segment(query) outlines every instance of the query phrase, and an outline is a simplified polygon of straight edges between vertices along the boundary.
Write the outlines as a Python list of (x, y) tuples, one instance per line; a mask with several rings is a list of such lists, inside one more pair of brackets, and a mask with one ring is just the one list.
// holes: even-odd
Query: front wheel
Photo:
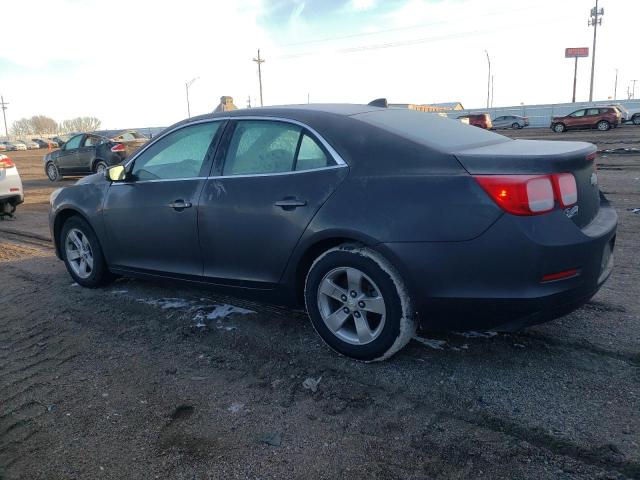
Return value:
[(640, 125), (640, 115), (635, 115), (632, 117), (632, 121), (634, 125)]
[(328, 346), (339, 353), (358, 360), (367, 361), (383, 360), (389, 358), (407, 344), (415, 334), (416, 326), (407, 290), (398, 272), (381, 254), (363, 246), (352, 244), (345, 244), (325, 252), (314, 262), (307, 275), (305, 287), (305, 300), (308, 313), (315, 329)]
[(600, 131), (606, 131), (610, 129), (611, 127), (610, 123), (608, 121), (604, 120), (597, 122), (596, 128)]
[(55, 182), (59, 181), (62, 179), (62, 175), (60, 174), (58, 169), (56, 165), (52, 162), (49, 162), (46, 166), (46, 174), (50, 181)]
[(559, 123), (554, 125), (553, 130), (557, 133), (563, 133), (566, 129), (565, 125), (561, 123)]
[(93, 288), (107, 284), (116, 277), (108, 269), (98, 240), (92, 228), (84, 219), (75, 216), (70, 218), (64, 223), (60, 236), (60, 242), (63, 260), (69, 273), (76, 283), (84, 287)]

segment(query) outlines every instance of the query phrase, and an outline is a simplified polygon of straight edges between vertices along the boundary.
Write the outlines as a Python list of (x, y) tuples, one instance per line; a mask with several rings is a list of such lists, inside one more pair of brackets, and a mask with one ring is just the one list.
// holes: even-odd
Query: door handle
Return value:
[(180, 211), (184, 209), (192, 207), (192, 203), (190, 202), (185, 202), (182, 200), (177, 200), (174, 202), (169, 204), (168, 206), (175, 209), (176, 210)]
[(307, 202), (304, 200), (299, 200), (295, 198), (285, 198), (275, 202), (274, 205), (281, 208), (285, 210), (292, 210), (298, 207), (302, 207), (307, 205)]

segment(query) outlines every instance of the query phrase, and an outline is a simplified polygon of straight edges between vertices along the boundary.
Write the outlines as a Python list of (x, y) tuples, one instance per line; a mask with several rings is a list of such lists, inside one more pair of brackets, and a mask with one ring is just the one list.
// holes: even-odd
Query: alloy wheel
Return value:
[(58, 171), (56, 167), (53, 163), (49, 163), (47, 166), (47, 170), (46, 171), (48, 178), (52, 181), (53, 181), (57, 180), (58, 176)]
[(65, 251), (67, 261), (70, 267), (77, 276), (83, 279), (88, 278), (93, 273), (94, 261), (93, 252), (88, 238), (81, 230), (74, 228), (67, 233), (65, 240)]
[(606, 131), (609, 130), (610, 126), (608, 122), (604, 121), (602, 121), (597, 124), (597, 126), (598, 130), (602, 131)]
[(378, 287), (372, 279), (357, 268), (351, 267), (339, 267), (330, 271), (324, 276), (319, 285), (317, 294), (318, 306), (321, 317), (328, 329), (340, 340), (353, 345), (365, 345), (375, 340), (382, 332), (387, 314), (385, 301)]

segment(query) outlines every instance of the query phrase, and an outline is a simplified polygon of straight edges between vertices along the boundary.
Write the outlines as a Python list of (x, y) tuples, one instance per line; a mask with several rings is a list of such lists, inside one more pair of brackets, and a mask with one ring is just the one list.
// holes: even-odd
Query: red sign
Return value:
[(587, 47), (581, 47), (577, 48), (566, 48), (565, 51), (565, 58), (587, 57), (589, 56), (589, 48)]

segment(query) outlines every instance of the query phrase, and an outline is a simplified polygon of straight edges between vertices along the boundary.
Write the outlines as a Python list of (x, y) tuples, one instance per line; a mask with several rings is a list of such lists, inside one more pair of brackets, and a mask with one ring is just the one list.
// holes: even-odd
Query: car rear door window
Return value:
[(185, 127), (168, 134), (153, 144), (135, 159), (132, 174), (136, 180), (188, 179), (200, 176), (201, 170), (210, 146), (220, 125), (220, 122), (209, 122)]
[(587, 114), (588, 116), (592, 116), (599, 115), (599, 109), (597, 108), (587, 109)]
[(331, 161), (330, 161), (325, 153), (315, 140), (306, 134), (303, 134), (299, 149), (295, 167), (296, 171), (310, 170), (319, 168), (323, 168), (335, 164)]
[(254, 174), (265, 174), (289, 172), (293, 170), (296, 153), (300, 139), (301, 127), (283, 122), (269, 121), (256, 121), (249, 120), (238, 122), (236, 126), (228, 148), (224, 164), (223, 175), (228, 176)]

